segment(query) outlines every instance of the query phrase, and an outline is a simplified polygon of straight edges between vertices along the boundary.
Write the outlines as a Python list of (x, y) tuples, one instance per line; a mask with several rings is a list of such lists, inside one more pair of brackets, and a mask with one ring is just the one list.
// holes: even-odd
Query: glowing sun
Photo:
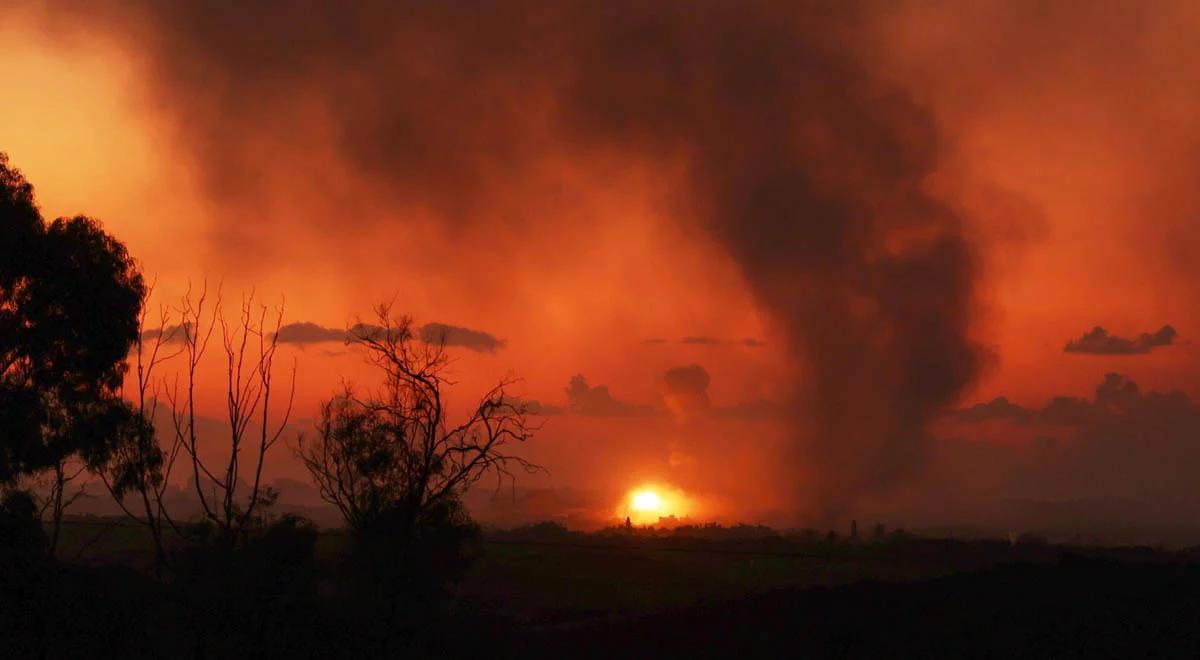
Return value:
[(656, 513), (661, 511), (663, 506), (662, 498), (658, 494), (652, 490), (637, 490), (632, 493), (630, 500), (631, 506), (634, 511)]
[(635, 525), (650, 525), (674, 523), (676, 519), (681, 519), (693, 512), (689, 500), (680, 489), (658, 484), (643, 484), (627, 492), (617, 508), (618, 519), (628, 518)]

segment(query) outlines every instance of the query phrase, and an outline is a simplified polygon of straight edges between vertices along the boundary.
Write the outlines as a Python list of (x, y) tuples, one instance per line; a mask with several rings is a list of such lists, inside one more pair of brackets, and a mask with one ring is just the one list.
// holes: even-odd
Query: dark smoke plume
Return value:
[[(446, 223), (462, 227), (495, 220), (487, 212), (513, 191), (535, 197), (549, 193), (529, 184), (546, 153), (583, 157), (612, 153), (627, 161), (683, 165), (683, 181), (663, 180), (680, 222), (697, 222), (725, 245), (787, 341), (797, 381), (798, 487), (817, 513), (836, 516), (861, 495), (887, 486), (919, 466), (925, 425), (953, 404), (979, 373), (982, 351), (967, 337), (975, 299), (976, 257), (955, 213), (925, 192), (922, 183), (938, 164), (938, 133), (928, 113), (863, 67), (855, 56), (857, 13), (854, 3), (612, 2), (212, 2), (148, 1), (74, 4), (88, 20), (102, 20), (147, 53), (155, 93), (177, 118), (185, 145), (198, 157), (215, 200), (252, 207), (270, 194), (269, 177), (302, 177), (306, 122), (319, 121), (344, 167), (366, 182), (359, 194), (390, 204), (434, 209)], [(232, 221), (218, 228), (224, 240), (252, 244), (271, 235), (263, 226)], [(344, 218), (311, 218), (308, 222), (336, 237)]]

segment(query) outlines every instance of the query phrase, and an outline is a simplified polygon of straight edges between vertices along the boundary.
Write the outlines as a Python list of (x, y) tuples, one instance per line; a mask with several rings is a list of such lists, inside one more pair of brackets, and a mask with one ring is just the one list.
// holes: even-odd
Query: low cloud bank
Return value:
[(1097, 326), (1077, 339), (1069, 341), (1064, 348), (1064, 352), (1095, 355), (1128, 355), (1145, 354), (1155, 348), (1171, 345), (1179, 334), (1171, 325), (1165, 325), (1155, 333), (1143, 333), (1132, 339), (1110, 334), (1104, 327)]

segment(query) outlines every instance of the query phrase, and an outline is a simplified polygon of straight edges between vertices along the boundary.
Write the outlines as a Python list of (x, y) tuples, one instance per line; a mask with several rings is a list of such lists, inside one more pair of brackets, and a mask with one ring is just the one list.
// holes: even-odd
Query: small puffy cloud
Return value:
[(1144, 354), (1157, 347), (1171, 345), (1179, 334), (1171, 325), (1165, 325), (1155, 333), (1143, 333), (1132, 339), (1110, 334), (1104, 327), (1097, 326), (1077, 339), (1069, 341), (1064, 348), (1064, 352), (1097, 355), (1127, 355)]

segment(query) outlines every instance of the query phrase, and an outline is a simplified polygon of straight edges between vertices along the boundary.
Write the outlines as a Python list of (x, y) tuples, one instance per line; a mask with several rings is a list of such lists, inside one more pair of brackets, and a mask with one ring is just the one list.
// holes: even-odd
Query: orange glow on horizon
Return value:
[(679, 521), (690, 515), (693, 507), (690, 499), (679, 489), (653, 484), (644, 484), (629, 491), (617, 512), (620, 518), (628, 518), (631, 523), (638, 525), (658, 525), (663, 518), (674, 518)]

